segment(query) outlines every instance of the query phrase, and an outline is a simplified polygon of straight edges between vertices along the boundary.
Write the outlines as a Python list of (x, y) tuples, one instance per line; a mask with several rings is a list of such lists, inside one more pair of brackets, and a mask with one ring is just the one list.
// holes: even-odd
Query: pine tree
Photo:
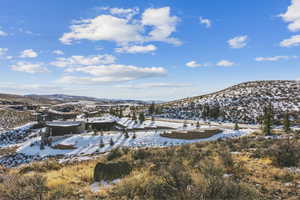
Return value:
[(151, 118), (152, 123), (153, 122), (155, 121), (155, 117), (153, 115)]
[(149, 108), (149, 114), (152, 115), (155, 113), (155, 104), (153, 101)]
[(202, 109), (203, 109), (202, 112), (202, 117), (205, 121), (206, 120), (209, 118), (210, 113), (210, 109), (208, 104), (205, 104)]
[(124, 110), (120, 109), (119, 114), (119, 118), (123, 118), (123, 111)]
[(285, 112), (284, 119), (284, 123), (283, 121), (284, 129), (285, 133), (289, 133), (291, 131), (290, 124), (290, 116), (288, 112), (286, 114)]
[(115, 115), (115, 110), (114, 112), (113, 108), (109, 108), (111, 109), (109, 111), (110, 115)]
[(134, 111), (132, 115), (132, 120), (135, 121), (137, 120), (136, 113)]
[(97, 129), (93, 129), (93, 135), (97, 135)]
[(196, 128), (200, 128), (200, 125), (199, 121), (197, 121), (196, 126)]
[(41, 141), (40, 148), (40, 150), (44, 150), (45, 149), (44, 144), (45, 143)]
[(143, 112), (139, 113), (139, 119), (140, 123), (143, 123), (145, 121), (145, 117)]
[(114, 142), (112, 138), (110, 140), (110, 146), (113, 146), (114, 144)]
[(125, 135), (124, 133), (125, 137), (125, 138), (129, 138), (128, 130), (127, 132), (125, 129)]
[(104, 143), (102, 138), (101, 138), (99, 146), (101, 147), (99, 148), (103, 148), (104, 147)]
[(187, 121), (184, 121), (183, 126), (183, 128), (186, 128), (187, 126)]
[(161, 108), (157, 106), (155, 108), (155, 114), (160, 114), (161, 112)]
[(235, 125), (234, 130), (239, 130), (240, 129), (238, 123), (236, 121)]
[(264, 111), (262, 125), (262, 130), (265, 135), (271, 135), (272, 133), (273, 116), (273, 111), (272, 106), (270, 103), (269, 106), (264, 108)]

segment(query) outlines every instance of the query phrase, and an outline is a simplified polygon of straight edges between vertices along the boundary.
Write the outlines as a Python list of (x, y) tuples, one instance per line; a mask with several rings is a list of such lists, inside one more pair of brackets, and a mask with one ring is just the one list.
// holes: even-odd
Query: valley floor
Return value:
[[(46, 145), (44, 149), (40, 149), (40, 143), (41, 137), (36, 134), (39, 130), (33, 130), (31, 134), (24, 136), (24, 139), (20, 142), (12, 140), (7, 142), (7, 144), (2, 140), (2, 148), (4, 149), (8, 147), (17, 147), (16, 151), (17, 155), (0, 157), (0, 164), (4, 165), (8, 167), (13, 167), (22, 164), (20, 155), (24, 156), (24, 163), (27, 163), (31, 161), (42, 160), (55, 156), (61, 156), (61, 162), (77, 159), (76, 160), (86, 159), (87, 156), (93, 156), (111, 151), (112, 149), (125, 147), (132, 148), (163, 147), (182, 145), (190, 143), (209, 141), (228, 138), (235, 138), (247, 135), (255, 131), (252, 129), (241, 129), (236, 131), (217, 124), (211, 125), (201, 125), (201, 129), (221, 127), (220, 133), (208, 138), (191, 140), (179, 139), (174, 139), (163, 137), (160, 134), (170, 130), (182, 130), (184, 131), (196, 129), (196, 123), (188, 123), (186, 127), (183, 127), (184, 122), (176, 121), (157, 120), (155, 121), (147, 120), (141, 124), (133, 121), (127, 118), (123, 118), (118, 121), (128, 128), (129, 132), (127, 138), (121, 131), (99, 132), (87, 132), (82, 134), (65, 136), (57, 138), (50, 147)], [(31, 127), (31, 123), (19, 128), (9, 134), (21, 133), (26, 132)], [(56, 148), (60, 146), (65, 146), (73, 148)], [(112, 140), (114, 144), (110, 144)], [(164, 127), (163, 129), (159, 127)]]
[[(221, 132), (209, 138), (192, 140), (172, 139), (159, 136), (165, 131), (173, 130), (182, 131), (195, 130), (196, 121), (185, 121), (165, 119), (147, 120), (142, 124), (136, 123), (127, 118), (123, 118), (118, 121), (129, 129), (129, 134), (127, 138), (121, 131), (105, 132), (89, 132), (60, 138), (53, 142), (52, 147), (46, 146), (44, 150), (40, 150), (40, 138), (37, 134), (37, 130), (29, 131), (33, 123), (19, 127), (9, 132), (0, 134), (5, 140), (1, 140), (0, 162), (4, 167), (0, 168), (0, 198), (11, 200), (20, 195), (33, 195), (31, 200), (40, 194), (45, 200), (56, 199), (100, 199), (115, 200), (120, 199), (129, 200), (134, 199), (141, 200), (145, 199), (156, 200), (183, 199), (187, 200), (202, 199), (212, 200), (219, 199), (243, 199), (247, 200), (266, 199), (275, 200), (283, 199), (298, 200), (300, 195), (300, 148), (299, 131), (296, 126), (289, 135), (282, 132), (278, 126), (274, 131), (276, 135), (266, 137), (259, 131), (259, 127), (254, 125), (240, 125), (240, 130), (233, 130), (233, 124), (227, 123), (222, 124), (201, 122), (201, 128), (220, 128)], [(131, 172), (122, 174), (118, 177), (114, 174), (107, 173), (104, 180), (96, 183), (93, 177), (96, 163), (108, 164), (113, 163), (129, 164)], [(74, 147), (71, 149), (52, 148), (55, 146), (61, 146)], [(36, 184), (40, 185), (39, 189), (35, 188)], [(103, 140), (103, 146), (99, 145)]]

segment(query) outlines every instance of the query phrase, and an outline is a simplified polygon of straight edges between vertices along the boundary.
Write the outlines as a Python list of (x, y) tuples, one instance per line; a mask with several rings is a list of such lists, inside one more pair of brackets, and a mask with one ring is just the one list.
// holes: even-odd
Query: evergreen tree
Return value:
[(41, 142), (40, 146), (40, 150), (44, 150), (45, 149), (44, 144), (44, 142)]
[(149, 108), (149, 114), (151, 115), (155, 114), (155, 104), (153, 101)]
[(136, 113), (134, 111), (132, 115), (132, 120), (135, 121), (137, 120)]
[(125, 129), (125, 138), (129, 138), (128, 130), (127, 132)]
[(285, 133), (289, 133), (291, 131), (290, 124), (290, 116), (288, 112), (286, 112), (284, 116), (284, 123), (283, 121), (284, 129)]
[(145, 120), (145, 117), (143, 112), (142, 112), (140, 113), (139, 114), (139, 120), (142, 124)]
[(160, 114), (162, 110), (161, 107), (157, 106), (155, 108), (155, 114)]
[(155, 121), (155, 117), (153, 115), (151, 118), (152, 123), (153, 122)]
[(114, 142), (112, 138), (110, 140), (110, 146), (113, 146), (114, 144)]
[(97, 129), (93, 129), (93, 134), (94, 136), (97, 135)]
[(104, 147), (104, 143), (102, 138), (101, 138), (99, 146), (101, 147), (99, 148), (103, 148)]
[(115, 115), (115, 113), (113, 109), (114, 108), (110, 108), (109, 113), (111, 115)]
[(238, 123), (236, 121), (235, 125), (234, 130), (239, 130), (240, 129)]
[(119, 114), (119, 118), (123, 118), (123, 111), (124, 110), (120, 109)]
[(185, 129), (187, 126), (187, 121), (184, 121), (183, 126)]
[(210, 109), (208, 104), (205, 104), (203, 107), (202, 113), (202, 117), (205, 121), (206, 120), (209, 118), (210, 113)]
[(262, 130), (265, 135), (271, 135), (272, 133), (273, 116), (273, 111), (272, 106), (270, 103), (269, 106), (265, 107), (264, 110), (262, 125)]
[(196, 126), (196, 128), (200, 128), (200, 125), (199, 121), (197, 121)]

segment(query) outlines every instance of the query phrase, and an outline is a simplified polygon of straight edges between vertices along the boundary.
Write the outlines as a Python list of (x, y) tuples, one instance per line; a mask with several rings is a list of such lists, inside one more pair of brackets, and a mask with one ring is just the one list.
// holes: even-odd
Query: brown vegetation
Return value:
[(170, 138), (177, 139), (185, 139), (189, 140), (198, 139), (208, 138), (213, 136), (222, 132), (222, 130), (218, 129), (194, 129), (196, 130), (184, 131), (173, 131), (168, 133), (168, 132), (163, 133), (159, 136)]
[[(28, 188), (21, 191), (23, 182), (19, 183), (13, 182), (15, 186), (12, 190), (20, 192), (29, 191), (35, 195), (35, 200), (43, 190), (43, 199), (47, 200), (54, 199), (79, 199), (83, 198), (89, 200), (95, 199), (120, 200), (142, 200), (146, 199), (153, 200), (159, 199), (164, 200), (192, 200), (196, 199), (211, 200), (228, 199), (232, 200), (263, 199), (297, 199), (300, 194), (299, 184), (300, 180), (300, 173), (294, 170), (300, 167), (298, 153), (300, 144), (300, 140), (294, 137), (289, 140), (283, 139), (274, 140), (261, 138), (257, 139), (253, 136), (239, 139), (200, 143), (174, 147), (151, 149), (118, 149), (107, 155), (103, 155), (95, 160), (63, 165), (53, 161), (46, 164), (42, 162), (12, 170), (6, 171), (4, 176), (16, 176), (24, 178)], [(92, 193), (89, 186), (93, 183), (94, 170), (98, 162), (106, 166), (112, 163), (127, 163), (131, 170), (114, 178), (114, 172), (110, 173), (108, 180), (122, 177), (121, 181), (114, 185), (101, 189), (96, 193)], [(47, 188), (42, 190), (37, 189), (33, 190), (31, 184), (27, 184), (27, 177), (38, 176), (45, 177), (38, 188)], [(0, 178), (0, 194), (6, 194), (7, 186), (8, 182), (4, 178)], [(18, 199), (14, 196), (0, 196), (5, 199)], [(108, 178), (100, 175), (98, 180), (106, 180)], [(288, 164), (280, 161), (290, 159)], [(284, 168), (286, 166), (295, 168)]]
[(0, 109), (0, 127), (5, 129), (12, 128), (16, 127), (17, 126), (23, 125), (29, 122), (30, 122), (32, 117), (30, 112), (22, 111), (6, 110)]

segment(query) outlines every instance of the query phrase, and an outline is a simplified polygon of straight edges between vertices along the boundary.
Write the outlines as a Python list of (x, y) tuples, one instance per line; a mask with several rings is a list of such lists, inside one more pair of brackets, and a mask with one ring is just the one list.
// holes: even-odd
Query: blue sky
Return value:
[(212, 92), (244, 81), (261, 80), (296, 80), (300, 78), (300, 0), (254, 0), (250, 1), (232, 0), (223, 1), (217, 0), (125, 0), (25, 0), (1, 0), (0, 8), (0, 93), (28, 94), (32, 93), (47, 94), (60, 93), (108, 98), (156, 100), (169, 100)]

